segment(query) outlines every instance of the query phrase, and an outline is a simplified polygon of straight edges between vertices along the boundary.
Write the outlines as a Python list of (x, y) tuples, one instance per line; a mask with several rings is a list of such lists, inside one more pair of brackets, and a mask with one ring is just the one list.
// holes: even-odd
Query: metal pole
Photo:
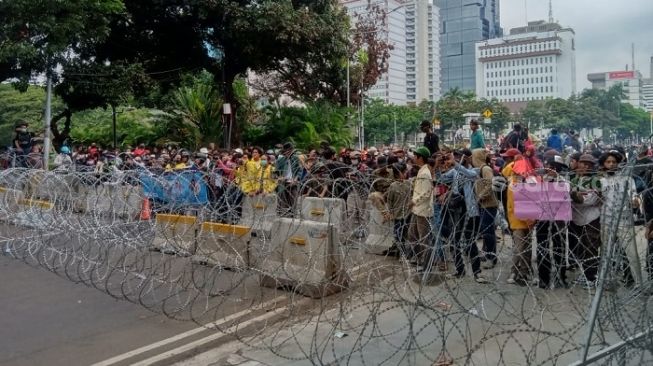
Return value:
[(51, 77), (50, 72), (48, 72), (47, 79), (47, 88), (46, 101), (44, 121), (45, 122), (44, 143), (43, 159), (44, 159), (43, 165), (43, 169), (47, 171), (49, 168), (49, 152), (51, 143), (50, 139), (51, 119), (51, 103), (52, 85), (52, 81)]
[(112, 111), (112, 118), (113, 138), (113, 145), (114, 151), (117, 147), (117, 135), (116, 110), (114, 105), (113, 104), (111, 105)]
[(650, 132), (652, 136), (653, 134), (653, 109), (650, 113)]
[(347, 87), (347, 97), (346, 95), (347, 106), (348, 110), (350, 107), (350, 96), (351, 92), (350, 87), (350, 60), (348, 56), (346, 69)]
[(391, 115), (393, 116), (394, 132), (394, 144), (396, 147), (397, 143), (397, 134), (396, 117), (394, 113)]
[[(585, 340), (585, 344), (581, 354), (581, 364), (584, 364), (588, 360), (589, 350), (591, 346), (591, 341), (595, 325), (598, 315), (607, 275), (614, 253), (616, 242), (617, 229), (615, 223), (619, 223), (621, 219), (623, 210), (620, 209), (615, 221), (614, 218), (610, 223), (614, 225), (616, 230), (610, 230), (606, 246), (606, 256), (602, 256), (602, 264), (594, 297), (592, 301), (587, 327), (587, 332)], [(624, 189), (622, 197), (623, 202), (629, 202), (628, 191)], [(632, 162), (627, 173), (632, 172)]]
[(365, 120), (364, 114), (365, 110), (364, 105), (364, 93), (362, 93), (361, 112), (361, 148), (362, 150), (365, 146), (365, 138), (364, 133), (365, 135), (364, 122), (364, 118)]

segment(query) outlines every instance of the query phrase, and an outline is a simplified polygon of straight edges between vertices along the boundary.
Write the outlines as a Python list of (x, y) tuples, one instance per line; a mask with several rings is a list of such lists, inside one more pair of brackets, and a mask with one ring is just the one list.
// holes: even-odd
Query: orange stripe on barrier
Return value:
[(310, 215), (315, 216), (324, 216), (325, 213), (324, 210), (316, 209), (314, 209), (310, 211)]
[(26, 199), (22, 199), (18, 201), (19, 206), (20, 205), (32, 207), (38, 207), (48, 209), (52, 209), (54, 206), (51, 202), (38, 200)]
[(238, 236), (243, 236), (250, 232), (251, 228), (246, 226), (235, 225), (221, 224), (222, 223), (203, 222), (201, 228), (201, 232), (210, 232), (228, 234), (232, 234)]
[(289, 238), (289, 242), (292, 244), (299, 245), (306, 245), (306, 239), (303, 237), (294, 236)]

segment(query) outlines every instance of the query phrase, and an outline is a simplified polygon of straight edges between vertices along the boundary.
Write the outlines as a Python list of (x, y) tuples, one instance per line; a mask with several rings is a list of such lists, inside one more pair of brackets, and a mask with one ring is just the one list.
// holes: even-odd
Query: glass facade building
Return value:
[(443, 94), (454, 88), (458, 88), (464, 91), (476, 91), (476, 72), (475, 68), (476, 58), (475, 43), (481, 41), (502, 36), (502, 31), (500, 27), (499, 0), (436, 0), (435, 4), (440, 8), (440, 24), (441, 90)]

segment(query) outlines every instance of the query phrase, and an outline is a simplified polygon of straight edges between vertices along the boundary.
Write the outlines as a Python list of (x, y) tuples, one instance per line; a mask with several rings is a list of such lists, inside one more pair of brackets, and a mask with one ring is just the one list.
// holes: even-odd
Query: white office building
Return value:
[(642, 79), (642, 86), (641, 90), (644, 107), (648, 112), (653, 112), (653, 56), (650, 60), (650, 64), (649, 79)]
[(614, 71), (588, 74), (587, 78), (592, 84), (593, 89), (609, 90), (613, 85), (621, 84), (625, 95), (624, 102), (643, 109), (645, 108), (645, 104), (642, 91), (643, 83), (642, 74), (638, 71), (629, 71)]
[(365, 14), (368, 10), (369, 5), (376, 5), (388, 14), (387, 24), (385, 28), (379, 30), (380, 36), (385, 38), (394, 48), (390, 52), (388, 72), (381, 76), (376, 84), (366, 91), (365, 96), (368, 98), (377, 98), (382, 100), (386, 103), (398, 105), (406, 105), (407, 101), (406, 94), (407, 87), (406, 82), (406, 22), (405, 5), (403, 1), (393, 0), (345, 0), (340, 2), (346, 7), (351, 17), (353, 23), (356, 19), (355, 14)]
[(433, 4), (431, 0), (410, 0), (405, 3), (406, 25), (406, 91), (407, 103), (418, 104), (424, 100), (435, 101), (441, 96), (440, 70), (440, 24), (438, 7)]
[(476, 43), (476, 92), (479, 97), (494, 98), (506, 103), (512, 109), (519, 109), (529, 101), (551, 98), (567, 98), (576, 92), (575, 32), (570, 28), (564, 28), (554, 22), (536, 21), (529, 22), (527, 26), (511, 29), (509, 35)]

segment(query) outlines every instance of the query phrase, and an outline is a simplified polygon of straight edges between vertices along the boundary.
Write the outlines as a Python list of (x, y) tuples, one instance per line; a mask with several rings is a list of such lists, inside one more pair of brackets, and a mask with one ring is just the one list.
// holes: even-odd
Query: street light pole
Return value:
[(113, 145), (114, 151), (117, 147), (117, 131), (116, 112), (115, 105), (111, 104), (112, 112), (112, 120), (113, 140)]
[(47, 75), (46, 103), (44, 120), (45, 128), (44, 134), (43, 169), (47, 171), (49, 167), (49, 152), (51, 144), (50, 136), (51, 124), (51, 105), (52, 85), (52, 81), (51, 72), (48, 70)]
[(393, 116), (394, 134), (394, 144), (396, 147), (397, 143), (397, 130), (396, 121), (396, 117), (393, 111), (392, 116)]

